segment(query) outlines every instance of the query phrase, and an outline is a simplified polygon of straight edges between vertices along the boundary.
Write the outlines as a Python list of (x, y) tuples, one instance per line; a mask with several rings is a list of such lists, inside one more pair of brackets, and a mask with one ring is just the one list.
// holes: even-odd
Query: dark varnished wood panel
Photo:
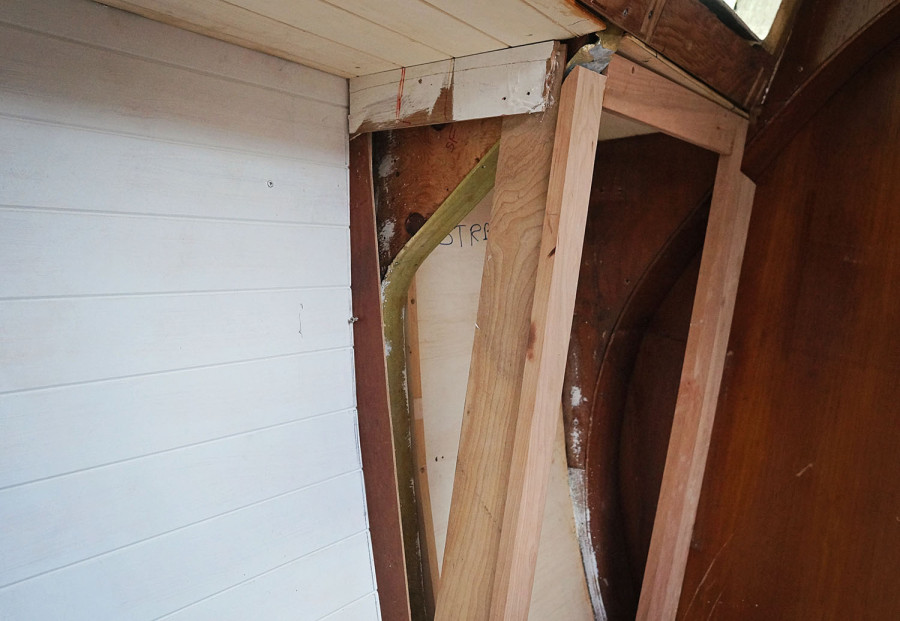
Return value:
[(574, 469), (584, 469), (590, 514), (589, 529), (597, 560), (601, 591), (609, 620), (634, 617), (639, 585), (630, 566), (619, 493), (619, 447), (628, 383), (644, 330), (658, 306), (702, 244), (708, 193), (715, 175), (716, 155), (672, 138), (657, 134), (601, 143), (598, 149), (566, 376), (563, 402), (569, 464)]
[(359, 436), (373, 557), (382, 616), (386, 619), (408, 620), (410, 616), (400, 515), (387, 387), (381, 312), (381, 292), (375, 229), (375, 212), (373, 198), (371, 142), (369, 133), (350, 141), (350, 228), (352, 296), (353, 310), (358, 319), (353, 326)]
[(680, 605), (680, 619), (804, 620), (809, 619), (900, 619), (900, 594), (896, 587), (900, 569), (900, 424), (900, 208), (900, 114), (900, 44), (895, 43), (836, 94), (795, 137), (760, 178), (730, 341), (731, 362), (727, 367)]

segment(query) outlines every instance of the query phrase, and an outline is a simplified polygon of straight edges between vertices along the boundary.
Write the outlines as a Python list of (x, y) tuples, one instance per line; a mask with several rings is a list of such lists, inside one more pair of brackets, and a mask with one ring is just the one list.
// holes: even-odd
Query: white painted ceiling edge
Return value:
[(561, 40), (603, 29), (603, 22), (568, 0), (345, 0), (95, 0), (100, 3), (276, 56), (347, 78), (355, 77), (550, 40)]

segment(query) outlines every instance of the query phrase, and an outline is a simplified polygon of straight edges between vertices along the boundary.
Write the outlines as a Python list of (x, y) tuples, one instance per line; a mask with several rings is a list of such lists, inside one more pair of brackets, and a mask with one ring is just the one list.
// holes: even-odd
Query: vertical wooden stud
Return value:
[(353, 326), (359, 434), (369, 524), (382, 619), (410, 620), (409, 596), (407, 585), (388, 395), (382, 326), (380, 274), (378, 260), (372, 173), (371, 136), (367, 133), (350, 141), (350, 226), (352, 300), (356, 320)]
[(731, 153), (720, 157), (713, 194), (690, 327), (664, 473), (637, 616), (638, 621), (671, 621), (676, 616), (704, 473), (721, 380), (755, 188), (754, 184), (740, 172), (746, 129), (746, 123), (737, 133)]

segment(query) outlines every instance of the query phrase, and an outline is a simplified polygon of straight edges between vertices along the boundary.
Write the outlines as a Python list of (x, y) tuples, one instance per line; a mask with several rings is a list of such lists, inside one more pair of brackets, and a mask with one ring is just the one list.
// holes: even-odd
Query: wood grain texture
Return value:
[[(621, 466), (628, 383), (645, 329), (660, 301), (702, 245), (708, 210), (708, 192), (714, 182), (716, 155), (660, 133), (602, 143), (598, 147), (563, 395), (569, 463), (574, 481), (582, 481), (584, 501), (579, 505), (579, 531), (595, 601), (601, 603), (608, 619), (634, 618), (643, 564), (634, 566), (632, 546), (622, 534), (632, 531), (619, 478), (628, 474)], [(660, 458), (665, 460), (665, 443)]]
[[(555, 105), (543, 113), (504, 118), (494, 199), (477, 322), (479, 328), (475, 336), (443, 566), (441, 587), (437, 600), (436, 619), (488, 619), (494, 569), (499, 548), (500, 530), (511, 451), (529, 332), (530, 315), (552, 155), (557, 109)], [(562, 71), (555, 71), (550, 78), (553, 92), (558, 92)]]
[(382, 615), (385, 619), (410, 619), (410, 614), (397, 483), (384, 351), (381, 305), (381, 279), (378, 263), (372, 171), (371, 137), (363, 134), (350, 142), (350, 231), (352, 248), (351, 272), (354, 314), (358, 319), (353, 325), (360, 441), (372, 540), (372, 549)]
[(741, 37), (722, 22), (712, 11), (697, 0), (578, 0), (587, 8), (628, 32), (745, 110), (758, 104), (775, 68), (776, 58), (761, 47)]
[(900, 492), (897, 413), (900, 400), (900, 290), (900, 210), (900, 151), (896, 148), (900, 123), (896, 103), (900, 94), (900, 44), (894, 43), (857, 74), (799, 131), (759, 179), (729, 348), (732, 353), (721, 395), (679, 611), (680, 619), (804, 620), (809, 619), (892, 619), (900, 616), (900, 598), (894, 585), (900, 572), (900, 527), (897, 520)]
[(490, 615), (492, 619), (527, 619), (542, 524), (554, 438), (558, 420), (568, 340), (570, 334), (598, 133), (606, 78), (582, 67), (577, 67), (568, 76), (562, 87), (543, 227), (518, 415), (516, 419), (509, 478), (507, 483), (499, 552), (496, 565)]
[[(443, 554), (455, 468), (475, 326), (492, 198), (490, 193), (448, 238), (425, 261), (416, 276), (416, 302), (419, 336), (417, 357), (420, 361), (422, 377), (421, 406), (425, 436), (422, 447), (426, 450), (419, 467), (426, 469), (431, 493), (434, 536), (438, 554)], [(562, 421), (560, 416), (554, 443), (553, 457), (529, 614), (534, 619), (560, 618), (583, 621), (594, 618), (586, 586), (579, 548), (574, 529), (574, 519), (568, 481)]]
[(735, 132), (746, 122), (737, 114), (625, 58), (614, 56), (607, 70), (608, 79), (604, 105), (607, 110), (639, 121), (672, 136), (721, 154), (729, 154), (733, 149)]
[(733, 154), (720, 157), (712, 199), (684, 363), (657, 510), (637, 616), (639, 620), (675, 619), (684, 574), (715, 413), (750, 214), (753, 202), (754, 184), (739, 172), (746, 128), (735, 137)]
[(501, 119), (494, 118), (447, 124), (443, 126), (430, 126), (374, 133), (372, 137), (375, 174), (375, 194), (379, 249), (379, 258), (383, 274), (401, 249), (418, 229), (434, 212), (471, 169), (500, 138)]

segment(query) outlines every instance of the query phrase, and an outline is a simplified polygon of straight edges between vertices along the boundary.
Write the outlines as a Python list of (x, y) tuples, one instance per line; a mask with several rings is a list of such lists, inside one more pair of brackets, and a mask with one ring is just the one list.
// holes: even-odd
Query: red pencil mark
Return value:
[(403, 90), (405, 79), (405, 67), (402, 67), (398, 90), (396, 106), (396, 118), (399, 119), (401, 111), (401, 103)]

